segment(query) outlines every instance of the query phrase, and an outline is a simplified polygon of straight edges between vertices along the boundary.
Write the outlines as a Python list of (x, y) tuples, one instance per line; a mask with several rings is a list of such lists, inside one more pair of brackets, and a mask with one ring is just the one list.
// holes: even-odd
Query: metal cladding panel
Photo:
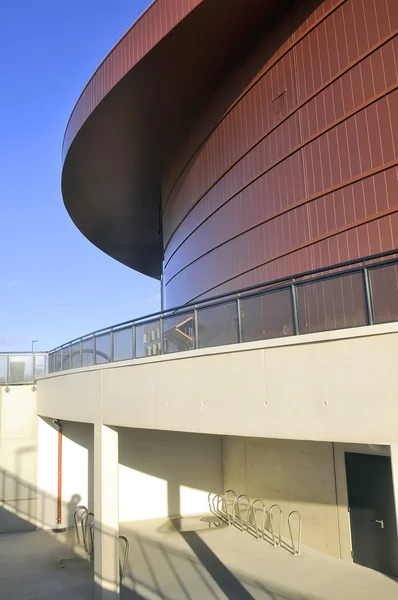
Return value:
[(84, 123), (98, 105), (110, 91), (144, 56), (203, 0), (159, 0), (155, 0), (127, 32), (105, 59), (94, 74), (83, 91), (70, 117), (65, 135), (63, 149), (63, 156), (65, 157), (74, 138)]
[(303, 6), (281, 16), (278, 24), (220, 81), (186, 139), (183, 147), (165, 171), (163, 179), (163, 230), (165, 246), (165, 278), (167, 304), (172, 305), (283, 276), (398, 247), (398, 3), (394, 0), (327, 0), (318, 6), (304, 19), (299, 20)]

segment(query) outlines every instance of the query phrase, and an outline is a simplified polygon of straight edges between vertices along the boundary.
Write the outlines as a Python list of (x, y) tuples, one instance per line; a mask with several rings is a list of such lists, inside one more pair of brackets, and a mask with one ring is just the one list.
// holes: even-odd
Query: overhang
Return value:
[(162, 257), (161, 240), (161, 178), (166, 163), (195, 119), (205, 99), (222, 75), (255, 39), (259, 31), (267, 29), (272, 19), (293, 2), (276, 0), (156, 0), (129, 30), (104, 60), (83, 91), (73, 111), (66, 130), (63, 153), (62, 191), (65, 205), (76, 226), (93, 244), (123, 264), (154, 278), (160, 278)]

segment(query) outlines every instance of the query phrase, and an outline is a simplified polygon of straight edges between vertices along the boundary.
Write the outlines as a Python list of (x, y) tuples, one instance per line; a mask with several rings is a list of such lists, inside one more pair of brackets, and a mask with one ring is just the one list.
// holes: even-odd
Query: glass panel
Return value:
[(71, 354), (72, 368), (78, 368), (82, 366), (81, 363), (81, 351), (80, 353), (81, 343), (79, 342), (75, 342), (75, 343), (71, 345)]
[(32, 355), (11, 355), (9, 358), (9, 369), (8, 384), (17, 384), (28, 383), (33, 381), (32, 365)]
[(374, 315), (375, 323), (384, 323), (398, 320), (398, 264), (385, 265), (387, 266), (369, 269), (369, 274), (373, 299)]
[(164, 334), (164, 353), (171, 353), (194, 349), (195, 345), (194, 334), (194, 313), (192, 312), (170, 316), (163, 320)]
[(45, 375), (46, 373), (45, 368), (46, 360), (46, 356), (44, 355), (35, 355), (35, 378), (41, 377)]
[(6, 384), (7, 380), (7, 355), (0, 355), (0, 385), (5, 384)]
[(110, 332), (96, 336), (96, 361), (95, 359), (96, 364), (101, 364), (110, 362), (111, 358), (111, 343)]
[(54, 362), (55, 364), (54, 355), (55, 354), (51, 353), (48, 356), (48, 371), (49, 373), (53, 373), (55, 369)]
[(89, 338), (83, 341), (82, 360), (82, 366), (90, 366), (94, 364), (93, 347), (93, 338)]
[(294, 335), (294, 327), (291, 292), (290, 288), (285, 289), (256, 296), (242, 299), (241, 304), (242, 334), (242, 341), (246, 342), (251, 341), (276, 338), (286, 336)]
[(125, 328), (114, 331), (114, 361), (116, 361), (132, 359), (133, 353), (133, 349), (132, 326)]
[(70, 355), (70, 347), (69, 345), (62, 348), (62, 370), (68, 370), (71, 368)]
[(238, 342), (237, 313), (235, 301), (207, 308), (198, 309), (198, 347), (201, 348), (230, 344)]
[(150, 356), (160, 354), (161, 347), (160, 336), (160, 320), (156, 320), (140, 325), (136, 326), (136, 358), (140, 358), (146, 356)]
[(308, 333), (367, 325), (367, 316), (363, 276), (361, 272), (331, 278), (312, 283), (297, 285), (297, 296), (299, 320), (299, 333)]
[(61, 371), (62, 364), (61, 359), (61, 350), (58, 350), (54, 355), (54, 367), (55, 365), (54, 371), (57, 372)]

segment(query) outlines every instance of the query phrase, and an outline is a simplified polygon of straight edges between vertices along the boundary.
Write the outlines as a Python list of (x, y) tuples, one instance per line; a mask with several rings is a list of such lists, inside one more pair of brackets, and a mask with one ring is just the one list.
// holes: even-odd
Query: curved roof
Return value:
[(63, 154), (62, 191), (65, 205), (74, 223), (93, 244), (114, 258), (138, 271), (156, 278), (160, 278), (162, 257), (161, 242), (161, 176), (167, 157), (178, 145), (207, 95), (225, 70), (253, 37), (253, 33), (269, 18), (271, 9), (281, 8), (281, 0), (159, 0), (155, 0), (105, 58), (84, 89), (70, 117), (64, 139)]

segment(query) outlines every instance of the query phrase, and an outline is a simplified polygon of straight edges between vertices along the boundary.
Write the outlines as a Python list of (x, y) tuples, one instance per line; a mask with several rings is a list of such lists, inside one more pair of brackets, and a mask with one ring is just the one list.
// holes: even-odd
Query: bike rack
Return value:
[[(267, 540), (266, 535), (266, 516), (268, 515), (270, 523), (270, 532), (272, 537), (272, 541), (275, 548), (278, 544), (274, 532), (271, 511), (267, 509), (262, 499), (257, 499), (251, 504), (252, 515), (255, 531), (257, 539), (260, 539), (259, 532), (261, 530), (261, 539)], [(257, 503), (261, 504), (263, 508), (262, 513), (262, 526), (260, 529), (257, 524), (256, 512), (255, 507)]]
[[(298, 511), (294, 510), (289, 514), (288, 519), (288, 524), (291, 541), (293, 553), (294, 557), (300, 554), (301, 541), (302, 533), (302, 519), (300, 514)], [(298, 533), (297, 548), (295, 547), (292, 529), (291, 526), (291, 520), (294, 515), (297, 515), (298, 519), (299, 526)]]
[(219, 517), (223, 520), (227, 520), (227, 515), (223, 509), (223, 504), (224, 500), (222, 494), (217, 494), (210, 492), (208, 495), (208, 500), (209, 508), (210, 512), (214, 514)]
[(245, 525), (244, 527), (245, 522), (242, 516), (242, 513), (240, 503), (242, 499), (246, 499), (247, 501), (247, 511), (246, 532), (250, 531), (249, 530), (249, 526), (251, 507), (250, 498), (245, 494), (241, 494), (236, 500), (236, 505), (238, 517), (240, 520), (242, 534), (245, 530)]
[(90, 524), (89, 526), (90, 530), (90, 536), (91, 546), (90, 553), (90, 557), (92, 556), (93, 558), (94, 554), (94, 532), (95, 524), (94, 519)]
[[(80, 506), (77, 506), (74, 512), (74, 522), (76, 535), (77, 541), (77, 543), (80, 547), (81, 539), (80, 541), (80, 536), (78, 528), (77, 516), (79, 512), (83, 511), (84, 513), (88, 514), (88, 508), (82, 505), (78, 505)], [(81, 514), (80, 518), (80, 522), (82, 521), (83, 517)]]
[[(231, 489), (226, 491), (223, 495), (223, 499), (225, 508), (225, 512), (227, 516), (227, 521), (229, 526), (231, 526), (235, 524), (236, 517), (235, 508), (237, 500), (237, 496), (233, 489)], [(232, 494), (234, 498), (233, 501), (232, 522), (230, 518), (230, 513), (228, 507), (227, 496)]]
[(128, 561), (129, 549), (129, 543), (128, 538), (122, 535), (119, 535), (119, 540), (123, 540), (124, 541), (126, 546), (125, 551), (123, 566), (121, 570), (120, 578), (122, 583), (123, 581), (126, 573)]
[(89, 551), (87, 541), (88, 518), (91, 516), (94, 518), (94, 514), (91, 512), (87, 512), (83, 517), (81, 520), (82, 534), (84, 546), (86, 552), (89, 553)]
[[(279, 546), (280, 547), (281, 546), (282, 530), (282, 520), (283, 512), (281, 508), (278, 504), (275, 504), (270, 507), (268, 512), (269, 514), (270, 521), (273, 537), (274, 545), (275, 547)], [(279, 515), (278, 534), (276, 537), (274, 536), (273, 517), (273, 513), (274, 509), (279, 511)]]

